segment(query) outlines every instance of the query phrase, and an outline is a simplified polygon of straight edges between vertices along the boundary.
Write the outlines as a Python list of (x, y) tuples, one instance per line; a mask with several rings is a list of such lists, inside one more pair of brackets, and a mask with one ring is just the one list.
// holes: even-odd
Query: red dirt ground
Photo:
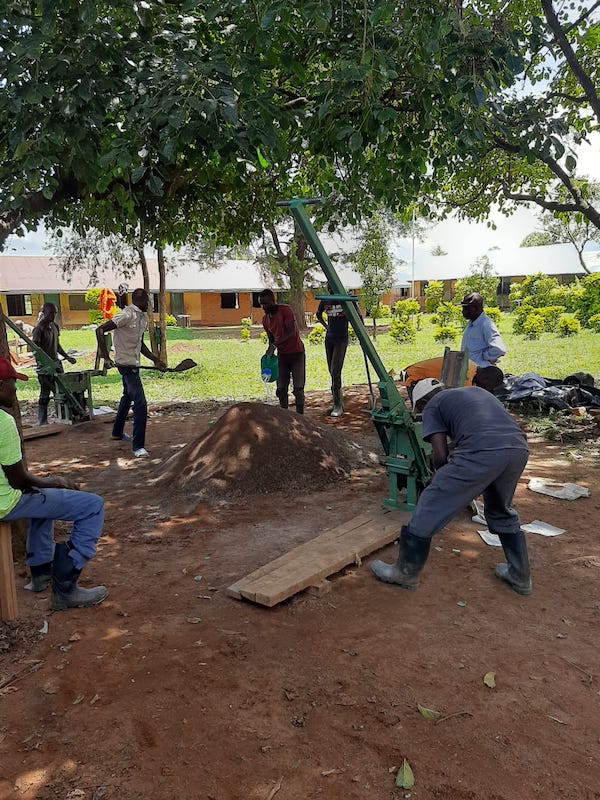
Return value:
[[(557, 538), (528, 536), (535, 592), (527, 599), (512, 593), (492, 575), (499, 552), (481, 542), (466, 511), (438, 536), (417, 593), (375, 582), (366, 562), (333, 578), (333, 592), (321, 598), (302, 594), (270, 610), (226, 597), (226, 588), (240, 577), (323, 531), (378, 507), (386, 488), (379, 446), (366, 414), (366, 391), (358, 387), (348, 393), (348, 412), (337, 422), (324, 417), (328, 397), (323, 393), (307, 394), (308, 421), (342, 434), (364, 450), (363, 466), (346, 479), (317, 490), (204, 498), (192, 513), (195, 499), (147, 483), (160, 474), (167, 459), (201, 434), (227, 409), (203, 406), (155, 407), (148, 433), (149, 462), (131, 460), (128, 445), (109, 441), (110, 428), (99, 420), (26, 444), (32, 470), (70, 473), (107, 499), (106, 533), (82, 583), (106, 582), (111, 594), (102, 606), (49, 615), (47, 593), (36, 596), (20, 588), (27, 582), (23, 562), (17, 564), (20, 623), (0, 626), (0, 799), (5, 800), (275, 800), (406, 798), (429, 800), (589, 800), (600, 797), (599, 545), (598, 540), (599, 472), (589, 458), (573, 462), (566, 458), (567, 445), (532, 439), (530, 460), (515, 497), (523, 523), (538, 518), (568, 530)], [(592, 497), (570, 502), (535, 494), (525, 487), (533, 475), (588, 485)], [(411, 764), (416, 782), (410, 791), (394, 787), (395, 774), (405, 758)], [(416, 704), (441, 712), (438, 721), (422, 717)], [(496, 688), (485, 686), (483, 675), (496, 672)], [(379, 554), (391, 561), (396, 551), (392, 545)], [(46, 620), (48, 634), (34, 635)]]

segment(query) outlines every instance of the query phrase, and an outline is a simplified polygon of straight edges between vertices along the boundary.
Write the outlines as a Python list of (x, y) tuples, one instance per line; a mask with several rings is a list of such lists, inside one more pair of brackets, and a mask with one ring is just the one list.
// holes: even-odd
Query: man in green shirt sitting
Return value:
[[(97, 495), (79, 491), (76, 482), (66, 477), (39, 478), (29, 473), (23, 464), (20, 439), (14, 418), (0, 408), (0, 521), (29, 519), (26, 548), (27, 560), (32, 576), (31, 587), (33, 591), (42, 591), (52, 582), (51, 610), (57, 611), (75, 607), (85, 607), (101, 603), (109, 593), (103, 585), (87, 590), (76, 585), (83, 566), (95, 555), (97, 541), (102, 531), (104, 516), (104, 500)], [(28, 380), (26, 375), (18, 373), (7, 359), (0, 357), (0, 407), (11, 408), (16, 400), (16, 380)], [(69, 540), (53, 545), (53, 520), (73, 521), (73, 526)]]

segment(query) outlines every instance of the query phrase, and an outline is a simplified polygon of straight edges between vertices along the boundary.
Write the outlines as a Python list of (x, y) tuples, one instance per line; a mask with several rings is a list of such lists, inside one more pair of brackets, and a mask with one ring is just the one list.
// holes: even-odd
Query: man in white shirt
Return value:
[[(130, 437), (123, 432), (129, 410), (133, 404), (133, 428), (132, 441), (133, 455), (137, 458), (145, 457), (149, 455), (145, 447), (145, 437), (147, 418), (147, 404), (143, 386), (139, 372), (140, 352), (152, 361), (158, 369), (165, 370), (165, 364), (144, 344), (144, 334), (148, 327), (147, 311), (149, 304), (149, 295), (144, 289), (138, 288), (132, 294), (132, 303), (96, 329), (99, 352), (108, 368), (116, 366), (122, 376), (123, 392), (113, 425), (112, 438), (118, 441), (128, 441)], [(105, 335), (112, 331), (115, 354), (114, 363), (110, 358), (106, 343)]]

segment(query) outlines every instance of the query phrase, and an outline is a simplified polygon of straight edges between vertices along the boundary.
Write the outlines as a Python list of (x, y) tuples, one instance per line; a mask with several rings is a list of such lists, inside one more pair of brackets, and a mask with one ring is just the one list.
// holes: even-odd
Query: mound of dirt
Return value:
[(156, 484), (169, 493), (192, 495), (253, 495), (282, 490), (314, 489), (348, 477), (352, 466), (352, 448), (343, 435), (304, 416), (266, 404), (246, 402), (231, 407), (219, 419), (213, 428), (189, 444), (180, 452), (167, 461)]

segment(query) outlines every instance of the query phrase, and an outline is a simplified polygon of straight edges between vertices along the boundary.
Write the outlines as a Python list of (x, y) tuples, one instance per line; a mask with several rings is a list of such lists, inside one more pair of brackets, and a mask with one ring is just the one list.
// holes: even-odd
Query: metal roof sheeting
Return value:
[[(115, 287), (125, 279), (131, 289), (143, 285), (142, 273), (139, 269), (133, 277), (125, 278), (108, 269), (100, 272), (97, 280), (91, 282), (87, 271), (76, 271), (67, 279), (55, 261), (47, 257), (0, 255), (0, 292), (12, 294), (31, 293), (81, 293), (94, 286)], [(229, 260), (216, 267), (200, 267), (197, 262), (177, 260), (168, 265), (166, 280), (168, 292), (244, 292), (259, 291), (267, 286), (277, 289), (274, 279), (265, 279), (257, 263), (241, 260)], [(498, 277), (520, 277), (542, 272), (548, 275), (584, 275), (576, 250), (568, 243), (541, 247), (521, 248), (506, 248), (488, 251), (487, 255)], [(451, 280), (464, 277), (472, 271), (473, 265), (463, 263), (453, 255), (435, 256), (421, 251), (416, 260), (414, 270), (414, 281), (437, 280)], [(348, 291), (359, 289), (362, 284), (359, 274), (354, 270), (337, 264), (336, 269), (341, 281)], [(600, 250), (583, 253), (589, 269), (594, 272), (600, 271)], [(156, 259), (148, 259), (151, 290), (158, 291), (158, 275)], [(395, 287), (410, 287), (410, 277), (404, 264), (398, 272)], [(317, 268), (315, 285), (324, 284), (325, 279)]]

